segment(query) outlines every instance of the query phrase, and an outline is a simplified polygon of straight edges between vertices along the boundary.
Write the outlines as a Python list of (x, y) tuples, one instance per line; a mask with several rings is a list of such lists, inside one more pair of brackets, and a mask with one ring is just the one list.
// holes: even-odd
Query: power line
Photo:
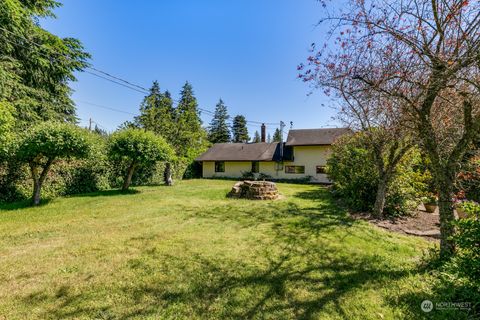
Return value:
[[(103, 71), (94, 67), (87, 65), (84, 69), (89, 69), (93, 71), (89, 71), (85, 70), (83, 71), (99, 78), (124, 87), (135, 91), (140, 93), (147, 94), (149, 93), (149, 90), (144, 87), (137, 84), (132, 83), (132, 82), (113, 75), (105, 71)], [(57, 52), (50, 48), (19, 35), (12, 32), (0, 26), (0, 29), (15, 36), (28, 42), (42, 49), (47, 50), (54, 54), (54, 55), (61, 56), (71, 61), (78, 62), (72, 58), (68, 55)], [(279, 123), (270, 123), (248, 120), (245, 122), (255, 125), (279, 125)], [(131, 113), (120, 110), (114, 108), (103, 106), (92, 104), (94, 103), (82, 102), (88, 104), (93, 105), (114, 111), (135, 115)], [(209, 115), (214, 115), (215, 113), (210, 110), (198, 107), (198, 109), (204, 112)], [(26, 49), (31, 49), (19, 43), (14, 43)], [(39, 53), (50, 60), (53, 58), (44, 54)], [(172, 101), (178, 104), (179, 102), (178, 100), (172, 99)], [(57, 60), (54, 57), (53, 60)], [(7, 39), (7, 41), (12, 42)]]

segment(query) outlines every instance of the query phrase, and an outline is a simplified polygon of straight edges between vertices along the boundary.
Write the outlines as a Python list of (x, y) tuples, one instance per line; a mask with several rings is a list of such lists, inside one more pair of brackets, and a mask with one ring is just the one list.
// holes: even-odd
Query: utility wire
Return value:
[[(85, 69), (89, 69), (93, 71), (84, 70), (84, 72), (102, 79), (124, 87), (135, 91), (140, 93), (147, 94), (149, 93), (149, 90), (142, 86), (133, 83), (129, 81), (113, 75), (109, 73), (96, 68), (91, 66), (86, 66)], [(63, 57), (71, 61), (78, 62), (66, 54), (59, 53), (54, 51), (50, 48), (19, 35), (12, 32), (0, 26), (0, 30), (2, 30), (6, 32), (30, 43), (42, 49), (49, 51), (55, 55)], [(114, 111), (135, 115), (131, 113), (109, 107), (96, 105), (92, 103), (82, 102), (84, 103), (107, 109)], [(270, 123), (248, 120), (245, 122), (257, 125), (279, 125), (279, 123)], [(198, 107), (198, 109), (210, 115), (214, 115), (214, 112), (210, 110)], [(30, 49), (29, 48), (19, 43), (15, 43), (7, 39), (5, 39), (9, 42), (20, 46), (26, 49)], [(39, 53), (51, 61), (52, 57), (51, 57), (42, 53)], [(179, 103), (179, 100), (172, 99), (173, 102)], [(57, 60), (54, 57), (53, 60)]]

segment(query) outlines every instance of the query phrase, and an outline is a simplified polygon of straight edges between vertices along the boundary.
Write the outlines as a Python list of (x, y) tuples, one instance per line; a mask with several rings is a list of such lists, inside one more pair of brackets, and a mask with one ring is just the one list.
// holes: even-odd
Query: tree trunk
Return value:
[(379, 217), (383, 216), (384, 207), (385, 207), (387, 188), (389, 180), (389, 179), (388, 175), (384, 174), (384, 175), (380, 177), (379, 182), (377, 188), (376, 198), (373, 211), (373, 215), (378, 218)]
[(446, 181), (440, 184), (441, 188), (439, 190), (439, 205), (440, 227), (441, 238), (440, 241), (440, 256), (443, 258), (447, 258), (451, 256), (455, 251), (455, 246), (454, 241), (450, 238), (454, 235), (455, 229), (452, 223), (455, 220), (453, 202), (452, 198), (453, 194), (453, 183), (449, 183), (447, 178)]
[(129, 167), (123, 184), (122, 189), (124, 191), (128, 190), (129, 187), (131, 183), (132, 177), (136, 167), (137, 166), (135, 162), (132, 162)]
[(168, 161), (165, 166), (164, 177), (165, 184), (168, 186), (172, 186), (173, 184), (172, 174), (171, 165)]
[(54, 159), (48, 159), (39, 176), (38, 171), (38, 164), (36, 161), (32, 161), (30, 164), (31, 171), (33, 183), (33, 187), (32, 204), (35, 206), (39, 205), (41, 200), (41, 189), (49, 171)]

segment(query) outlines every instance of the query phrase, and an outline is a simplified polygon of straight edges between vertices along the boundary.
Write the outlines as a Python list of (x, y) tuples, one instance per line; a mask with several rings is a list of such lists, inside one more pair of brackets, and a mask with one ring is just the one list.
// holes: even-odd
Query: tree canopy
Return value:
[(229, 126), (227, 122), (229, 118), (227, 107), (224, 103), (222, 99), (220, 99), (216, 106), (215, 110), (214, 115), (210, 123), (208, 135), (208, 138), (211, 143), (225, 143), (231, 141), (230, 132)]
[(80, 128), (72, 124), (55, 122), (42, 122), (28, 129), (26, 133), (21, 136), (16, 155), (19, 160), (29, 164), (33, 181), (33, 192), (32, 201), (34, 205), (38, 205), (40, 202), (41, 189), (49, 171), (55, 160), (62, 158), (86, 158), (91, 150), (91, 141), (86, 130)]
[(4, 100), (8, 101), (14, 106), (19, 127), (25, 127), (36, 121), (57, 120), (76, 122), (75, 106), (70, 97), (71, 91), (68, 83), (75, 80), (74, 72), (82, 70), (88, 65), (89, 54), (84, 51), (81, 43), (75, 38), (61, 38), (41, 28), (37, 18), (54, 17), (52, 10), (60, 5), (58, 1), (48, 0), (37, 1), (17, 0), (6, 0), (0, 2), (0, 51), (2, 55), (0, 62), (0, 101)]
[(151, 164), (160, 161), (171, 161), (174, 157), (174, 151), (163, 137), (156, 135), (152, 131), (147, 131), (140, 129), (130, 128), (115, 132), (110, 138), (108, 152), (110, 159), (121, 163), (125, 163), (128, 167), (125, 177), (123, 187), (124, 191), (129, 188), (133, 174), (138, 167)]
[(248, 142), (250, 139), (248, 132), (248, 129), (246, 125), (247, 124), (245, 116), (241, 115), (237, 115), (233, 118), (232, 131), (232, 142), (240, 143), (241, 142)]

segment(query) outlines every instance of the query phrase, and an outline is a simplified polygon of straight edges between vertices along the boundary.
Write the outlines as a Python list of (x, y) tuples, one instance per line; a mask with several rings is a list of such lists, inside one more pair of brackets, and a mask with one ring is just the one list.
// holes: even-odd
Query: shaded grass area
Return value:
[(356, 319), (468, 318), (471, 314), (454, 310), (434, 311), (427, 314), (420, 310), (420, 301), (441, 299), (442, 295), (435, 286), (435, 277), (417, 267), (423, 251), (432, 246), (424, 240), (386, 232), (364, 222), (352, 219), (334, 203), (326, 189), (311, 185), (277, 184), (285, 199), (273, 201), (228, 200), (225, 196), (232, 185), (232, 181), (192, 180), (181, 182), (173, 187), (141, 187), (137, 193), (123, 194), (111, 191), (54, 200), (38, 208), (9, 205), (0, 208), (0, 315), (8, 319), (22, 318), (131, 319), (149, 318), (174, 319)]

